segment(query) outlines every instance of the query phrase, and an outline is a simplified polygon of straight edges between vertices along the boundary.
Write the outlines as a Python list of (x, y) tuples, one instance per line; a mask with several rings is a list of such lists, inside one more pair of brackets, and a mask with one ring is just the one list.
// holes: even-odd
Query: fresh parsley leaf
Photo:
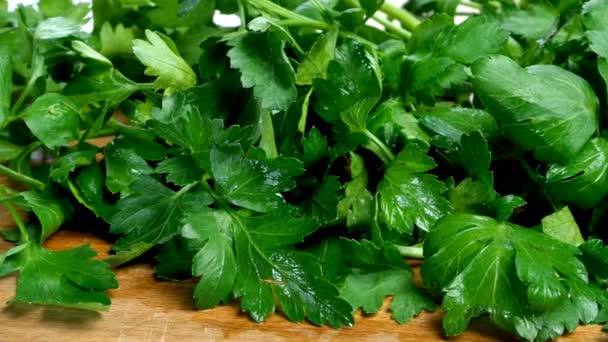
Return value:
[(487, 112), (483, 110), (469, 108), (439, 106), (430, 111), (416, 113), (417, 118), (422, 126), (432, 132), (433, 144), (444, 149), (450, 149), (458, 146), (463, 135), (472, 133), (478, 131), (487, 139), (494, 137), (498, 130), (498, 124), (494, 118)]
[(608, 285), (608, 268), (606, 267), (608, 264), (608, 249), (601, 240), (595, 239), (591, 239), (578, 246), (582, 253), (580, 257), (581, 260), (585, 265), (591, 276), (597, 281), (604, 286)]
[(84, 166), (92, 164), (98, 151), (97, 147), (86, 143), (84, 144), (79, 144), (77, 150), (67, 153), (54, 162), (50, 172), (50, 177), (57, 182), (66, 182), (70, 173), (80, 166)]
[(212, 147), (210, 151), (211, 172), (217, 184), (219, 194), (233, 204), (259, 212), (266, 212), (282, 207), (285, 202), (281, 193), (292, 189), (295, 184), (290, 175), (283, 170), (273, 167), (269, 163), (259, 160), (249, 159), (241, 155), (239, 147), (232, 146), (224, 149)]
[[(524, 69), (507, 57), (499, 55), (480, 59), (472, 65), (473, 83), (476, 93), (492, 115), (503, 125), (503, 129), (513, 142), (525, 149), (534, 151), (539, 160), (550, 162), (567, 160), (580, 151), (593, 133), (597, 124), (598, 99), (587, 82), (578, 76), (559, 67), (551, 65), (535, 65)], [(570, 95), (579, 94), (575, 98)]]
[(110, 57), (127, 54), (131, 51), (134, 38), (134, 34), (132, 28), (126, 28), (122, 23), (118, 23), (114, 28), (109, 22), (104, 22), (101, 28), (99, 35), (101, 47), (100, 51), (105, 57)]
[(27, 126), (38, 139), (46, 146), (51, 149), (57, 147), (66, 145), (70, 142), (78, 139), (81, 122), (80, 113), (77, 106), (67, 97), (59, 94), (49, 93), (37, 98), (25, 111), (22, 115)]
[(183, 186), (201, 180), (203, 175), (195, 160), (190, 156), (181, 155), (183, 156), (177, 156), (160, 162), (154, 171), (156, 173), (167, 174), (166, 178), (168, 182), (181, 186)]
[(103, 291), (119, 287), (114, 275), (108, 268), (106, 263), (96, 260), (89, 260), (97, 254), (88, 246), (83, 246), (56, 252), (47, 250), (32, 241), (13, 248), (1, 256), (0, 275), (4, 276), (15, 272), (19, 272), (15, 297), (8, 303), (23, 303), (52, 305), (89, 310), (106, 310), (110, 304), (110, 297)]
[(564, 165), (556, 164), (552, 164), (547, 172), (546, 179), (548, 189), (553, 197), (560, 200), (573, 203), (584, 208), (592, 208), (608, 194), (608, 169), (605, 167), (608, 162), (608, 141), (602, 138), (593, 138), (585, 144), (581, 151)]
[(188, 213), (197, 211), (212, 203), (212, 198), (208, 193), (200, 190), (188, 191), (193, 187), (187, 186), (176, 192), (172, 191), (152, 178), (146, 177), (141, 177), (130, 186), (129, 195), (118, 202), (115, 207), (115, 212), (110, 218), (111, 225), (110, 232), (121, 236), (112, 247), (118, 251), (127, 249), (139, 242), (145, 242), (151, 244), (163, 244), (179, 233), (180, 223)]
[(543, 218), (541, 222), (542, 224), (542, 232), (563, 242), (576, 246), (581, 245), (584, 241), (579, 228), (569, 208), (567, 206)]
[(412, 272), (394, 247), (389, 245), (378, 247), (371, 242), (366, 240), (359, 242), (348, 240), (350, 263), (354, 264), (351, 273), (347, 275), (341, 288), (341, 296), (347, 300), (355, 310), (361, 308), (367, 314), (376, 314), (380, 309), (386, 296), (393, 296), (389, 309), (392, 313), (392, 318), (401, 323), (405, 323), (424, 310), (432, 311), (436, 308), (432, 300), (415, 286), (412, 281)]
[(425, 231), (429, 231), (436, 221), (451, 211), (451, 204), (442, 196), (447, 190), (444, 184), (437, 180), (436, 176), (424, 173), (437, 166), (432, 159), (426, 155), (426, 150), (413, 144), (408, 144), (389, 165), (382, 180), (378, 186), (379, 220), (389, 228), (404, 233), (412, 233), (415, 226)]
[(350, 153), (350, 173), (352, 180), (346, 184), (344, 197), (338, 205), (339, 214), (346, 217), (346, 226), (350, 229), (361, 226), (365, 227), (371, 224), (374, 213), (374, 197), (371, 192), (367, 189), (368, 185), (368, 175), (364, 163), (363, 158), (354, 153)]
[[(203, 277), (196, 290), (199, 304), (203, 307), (211, 306), (226, 298), (232, 290), (235, 297), (241, 297), (241, 306), (244, 311), (249, 311), (252, 318), (257, 321), (263, 321), (274, 309), (274, 293), (277, 297), (282, 310), (292, 321), (301, 321), (305, 318), (316, 324), (326, 323), (336, 327), (352, 325), (352, 318), (348, 304), (338, 297), (338, 290), (321, 277), (321, 271), (313, 256), (292, 250), (288, 246), (298, 242), (318, 228), (318, 224), (308, 217), (294, 217), (289, 211), (280, 210), (257, 216), (243, 216), (231, 211), (211, 211), (198, 214), (189, 218), (183, 232), (186, 237), (208, 241), (194, 258), (194, 271)], [(277, 232), (277, 225), (285, 228)]]
[(341, 118), (353, 132), (367, 131), (367, 119), (372, 109), (380, 98), (382, 88), (380, 72), (378, 62), (375, 57), (366, 51), (364, 46), (352, 40), (348, 40), (336, 49), (334, 59), (329, 63), (326, 79), (314, 79), (314, 106), (319, 115), (324, 119), (331, 122)]
[(608, 39), (606, 36), (608, 30), (604, 24), (604, 19), (608, 14), (608, 4), (600, 0), (592, 0), (585, 3), (583, 7), (583, 22), (586, 29), (585, 36), (589, 42), (592, 50), (600, 56), (604, 58), (608, 58)]
[(148, 164), (145, 159), (141, 157), (129, 143), (128, 137), (121, 137), (114, 140), (104, 149), (106, 170), (106, 178), (105, 182), (107, 187), (110, 191), (115, 193), (127, 190), (132, 183), (141, 177), (152, 173), (153, 169)]
[(580, 252), (574, 247), (532, 230), (504, 222), (500, 223), (488, 217), (465, 214), (453, 214), (445, 217), (438, 223), (425, 240), (424, 248), (425, 260), (421, 271), (426, 285), (435, 293), (444, 292), (442, 307), (447, 311), (443, 324), (447, 335), (458, 334), (466, 328), (471, 318), (487, 312), (495, 323), (528, 339), (548, 339), (575, 328), (579, 321), (588, 322), (593, 320), (604, 300), (588, 281), (587, 270), (577, 257)]
[(244, 88), (253, 88), (254, 96), (260, 101), (262, 108), (272, 110), (285, 110), (296, 100), (295, 73), (288, 60), (283, 49), (284, 44), (275, 33), (269, 31), (262, 33), (245, 33), (237, 36), (228, 41), (228, 45), (232, 47), (227, 54), (230, 59), (231, 67), (238, 69), (241, 73), (241, 82)]
[(192, 87), (196, 84), (196, 75), (189, 65), (181, 58), (174, 43), (166, 36), (161, 33), (146, 30), (145, 34), (148, 41), (137, 39), (133, 41), (133, 52), (136, 56), (146, 67), (145, 74), (151, 76), (156, 76), (157, 78), (154, 84), (156, 89), (169, 89), (185, 90)]
[(319, 36), (310, 49), (308, 54), (298, 67), (296, 75), (296, 83), (299, 85), (312, 85), (314, 78), (326, 78), (328, 65), (334, 57), (335, 50), (339, 29), (334, 27), (324, 35)]
[(21, 194), (24, 201), (21, 205), (24, 209), (33, 211), (39, 221), (42, 228), (39, 241), (43, 242), (51, 235), (60, 228), (61, 225), (71, 216), (73, 209), (69, 202), (62, 198), (58, 198), (49, 192), (43, 192), (36, 190), (31, 190)]

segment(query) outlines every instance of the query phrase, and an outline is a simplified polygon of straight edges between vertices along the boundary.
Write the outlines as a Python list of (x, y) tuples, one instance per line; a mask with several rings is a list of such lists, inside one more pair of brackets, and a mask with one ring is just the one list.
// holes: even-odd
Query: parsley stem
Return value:
[(394, 18), (400, 22), (406, 30), (412, 31), (422, 22), (408, 11), (395, 6), (385, 2), (380, 8), (380, 10), (389, 16)]
[(31, 187), (41, 190), (45, 189), (45, 184), (31, 177), (27, 176), (12, 169), (1, 164), (0, 165), (0, 174), (17, 181)]
[[(471, 9), (481, 10), (483, 7), (483, 5), (473, 1), (467, 0), (462, 0), (460, 3), (461, 6), (467, 7)], [(470, 14), (472, 13), (467, 13)]]
[(376, 15), (375, 15), (371, 17), (373, 19), (385, 27), (387, 31), (389, 31), (399, 36), (405, 40), (408, 40), (411, 36), (412, 34), (408, 31), (404, 29), (401, 27), (395, 25), (388, 20), (380, 17)]
[[(385, 27), (386, 30), (392, 32), (397, 35), (406, 40), (407, 40), (411, 37), (411, 33), (401, 27), (395, 25), (388, 20), (381, 17), (377, 15), (374, 15), (370, 17)], [(360, 3), (356, 0), (345, 0), (346, 4), (354, 8), (361, 8)]]
[(185, 186), (173, 195), (173, 198), (177, 198), (181, 196), (189, 191), (194, 187), (198, 185), (200, 182), (197, 181), (189, 184)]
[(246, 10), (244, 5), (243, 4), (243, 0), (237, 0), (238, 11), (240, 22), (240, 30), (246, 31)]
[[(11, 202), (7, 200), (1, 203), (7, 208), (9, 212), (16, 224), (20, 232), (21, 237), (20, 239), (20, 243), (25, 243), (30, 241), (30, 237), (24, 222), (21, 216)], [(1, 189), (6, 192), (7, 188), (2, 185)]]
[(305, 22), (309, 26), (324, 30), (328, 30), (331, 26), (329, 24), (319, 21), (314, 20), (289, 10), (268, 0), (244, 0), (251, 5), (255, 7), (269, 12), (286, 19), (290, 19), (294, 20), (299, 21), (304, 24)]
[(395, 246), (399, 251), (400, 255), (404, 257), (409, 258), (424, 259), (423, 252), (423, 247), (420, 245), (407, 246), (395, 245)]
[(365, 130), (364, 133), (376, 147), (378, 147), (382, 153), (382, 155), (378, 155), (382, 161), (386, 164), (395, 159), (395, 156), (389, 148), (376, 136), (371, 132), (369, 130)]

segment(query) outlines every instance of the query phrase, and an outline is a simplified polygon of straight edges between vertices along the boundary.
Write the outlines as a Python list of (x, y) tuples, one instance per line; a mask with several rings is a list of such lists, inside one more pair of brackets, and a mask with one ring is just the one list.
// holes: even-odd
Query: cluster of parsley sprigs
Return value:
[[(278, 308), (288, 319), (341, 328), (354, 324), (353, 311), (378, 312), (386, 296), (392, 296), (389, 311), (401, 324), (441, 301), (446, 335), (463, 333), (472, 318), (487, 314), (496, 326), (530, 340), (545, 340), (575, 329), (580, 324), (608, 321), (608, 248), (603, 245), (608, 217), (608, 143), (606, 135), (608, 64), (608, 2), (601, 0), (518, 1), (506, 0), (412, 0), (401, 9), (378, 0), (93, 0), (93, 33), (82, 32), (89, 7), (66, 0), (41, 0), (38, 9), (22, 6), (9, 13), (6, 1), (0, 0), (0, 170), (13, 184), (0, 186), (0, 202), (12, 213), (18, 227), (1, 233), (17, 245), (0, 256), (0, 276), (19, 272), (15, 301), (99, 310), (111, 304), (105, 290), (119, 286), (109, 268), (153, 257), (159, 279), (200, 278), (194, 292), (197, 309), (205, 309), (236, 300), (255, 321), (263, 321)], [(43, 241), (64, 225), (112, 237), (114, 255), (103, 261), (91, 259), (96, 253), (87, 246), (53, 252), (42, 247)], [(427, 290), (416, 288), (404, 257), (425, 259), (420, 270)], [(213, 24), (215, 10), (240, 15), (241, 27), (227, 28)], [(463, 23), (455, 26), (454, 16), (463, 6), (472, 9)], [(91, 143), (97, 137), (115, 137), (101, 148)], [(18, 210), (32, 212), (31, 225), (20, 219)], [(385, 29), (366, 25), (373, 19)]]

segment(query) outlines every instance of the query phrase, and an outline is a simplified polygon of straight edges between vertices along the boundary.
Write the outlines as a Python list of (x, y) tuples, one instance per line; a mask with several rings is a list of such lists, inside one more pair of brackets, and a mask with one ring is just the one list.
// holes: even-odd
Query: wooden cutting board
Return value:
[[(337, 330), (326, 327), (319, 327), (306, 323), (297, 324), (290, 322), (279, 313), (275, 313), (265, 323), (257, 324), (240, 312), (238, 304), (224, 305), (208, 311), (195, 311), (192, 296), (195, 281), (176, 282), (156, 281), (152, 267), (145, 264), (135, 264), (115, 270), (121, 288), (110, 292), (113, 304), (108, 312), (99, 313), (59, 308), (24, 305), (8, 306), (4, 304), (14, 295), (16, 275), (0, 279), (0, 341), (12, 342), (17, 341), (115, 341), (119, 342), (136, 341), (262, 341), (266, 342), (287, 341), (432, 341), (446, 340), (441, 327), (442, 312), (424, 313), (405, 325), (400, 325), (391, 320), (385, 309), (379, 314), (368, 316), (356, 315), (357, 322), (354, 328)], [(58, 250), (89, 243), (99, 254), (100, 259), (107, 256), (111, 244), (89, 233), (62, 230), (52, 236), (44, 245), (49, 249)], [(449, 340), (458, 341), (501, 341), (516, 340), (510, 336), (498, 332), (482, 321), (476, 321), (465, 334)], [(599, 325), (580, 327), (573, 333), (559, 339), (559, 341), (608, 341), (608, 334), (603, 333)], [(12, 221), (4, 208), (0, 208), (0, 228), (13, 227)], [(6, 251), (12, 244), (0, 241), (0, 252)], [(421, 283), (417, 268), (414, 264), (416, 282)]]

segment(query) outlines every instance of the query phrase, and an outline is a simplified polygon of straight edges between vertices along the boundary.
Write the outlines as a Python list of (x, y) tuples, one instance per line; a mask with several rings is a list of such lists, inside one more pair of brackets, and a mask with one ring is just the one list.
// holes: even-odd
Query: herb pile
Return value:
[[(105, 291), (118, 286), (110, 267), (153, 260), (158, 279), (200, 278), (193, 295), (198, 310), (237, 300), (254, 321), (263, 321), (278, 309), (289, 319), (340, 328), (353, 325), (353, 311), (378, 312), (386, 296), (391, 296), (391, 316), (400, 324), (438, 304), (446, 312), (443, 323), (446, 335), (462, 334), (472, 318), (485, 315), (499, 328), (533, 341), (554, 338), (585, 324), (608, 321), (608, 248), (602, 243), (608, 236), (608, 143), (607, 138), (608, 2), (600, 0), (511, 1), (411, 0), (401, 9), (377, 0), (93, 0), (93, 33), (83, 32), (89, 7), (66, 0), (41, 0), (38, 9), (22, 6), (9, 13), (6, 1), (0, 0), (0, 173), (11, 179), (13, 186), (0, 186), (0, 201), (14, 217), (18, 227), (1, 233), (17, 245), (0, 256), (0, 276), (18, 273), (16, 296), (10, 301), (102, 310), (111, 303)], [(113, 241), (114, 255), (101, 262), (88, 246), (50, 252), (41, 244), (61, 227), (93, 231)], [(404, 258), (425, 258), (420, 271), (427, 289), (417, 288)], [(212, 22), (215, 11), (240, 15), (241, 27), (223, 28)], [(475, 9), (461, 25), (453, 19), (462, 6)], [(103, 148), (90, 144), (90, 138), (116, 137)], [(32, 213), (29, 225), (19, 218), (18, 209)], [(375, 19), (384, 29), (367, 25)]]

